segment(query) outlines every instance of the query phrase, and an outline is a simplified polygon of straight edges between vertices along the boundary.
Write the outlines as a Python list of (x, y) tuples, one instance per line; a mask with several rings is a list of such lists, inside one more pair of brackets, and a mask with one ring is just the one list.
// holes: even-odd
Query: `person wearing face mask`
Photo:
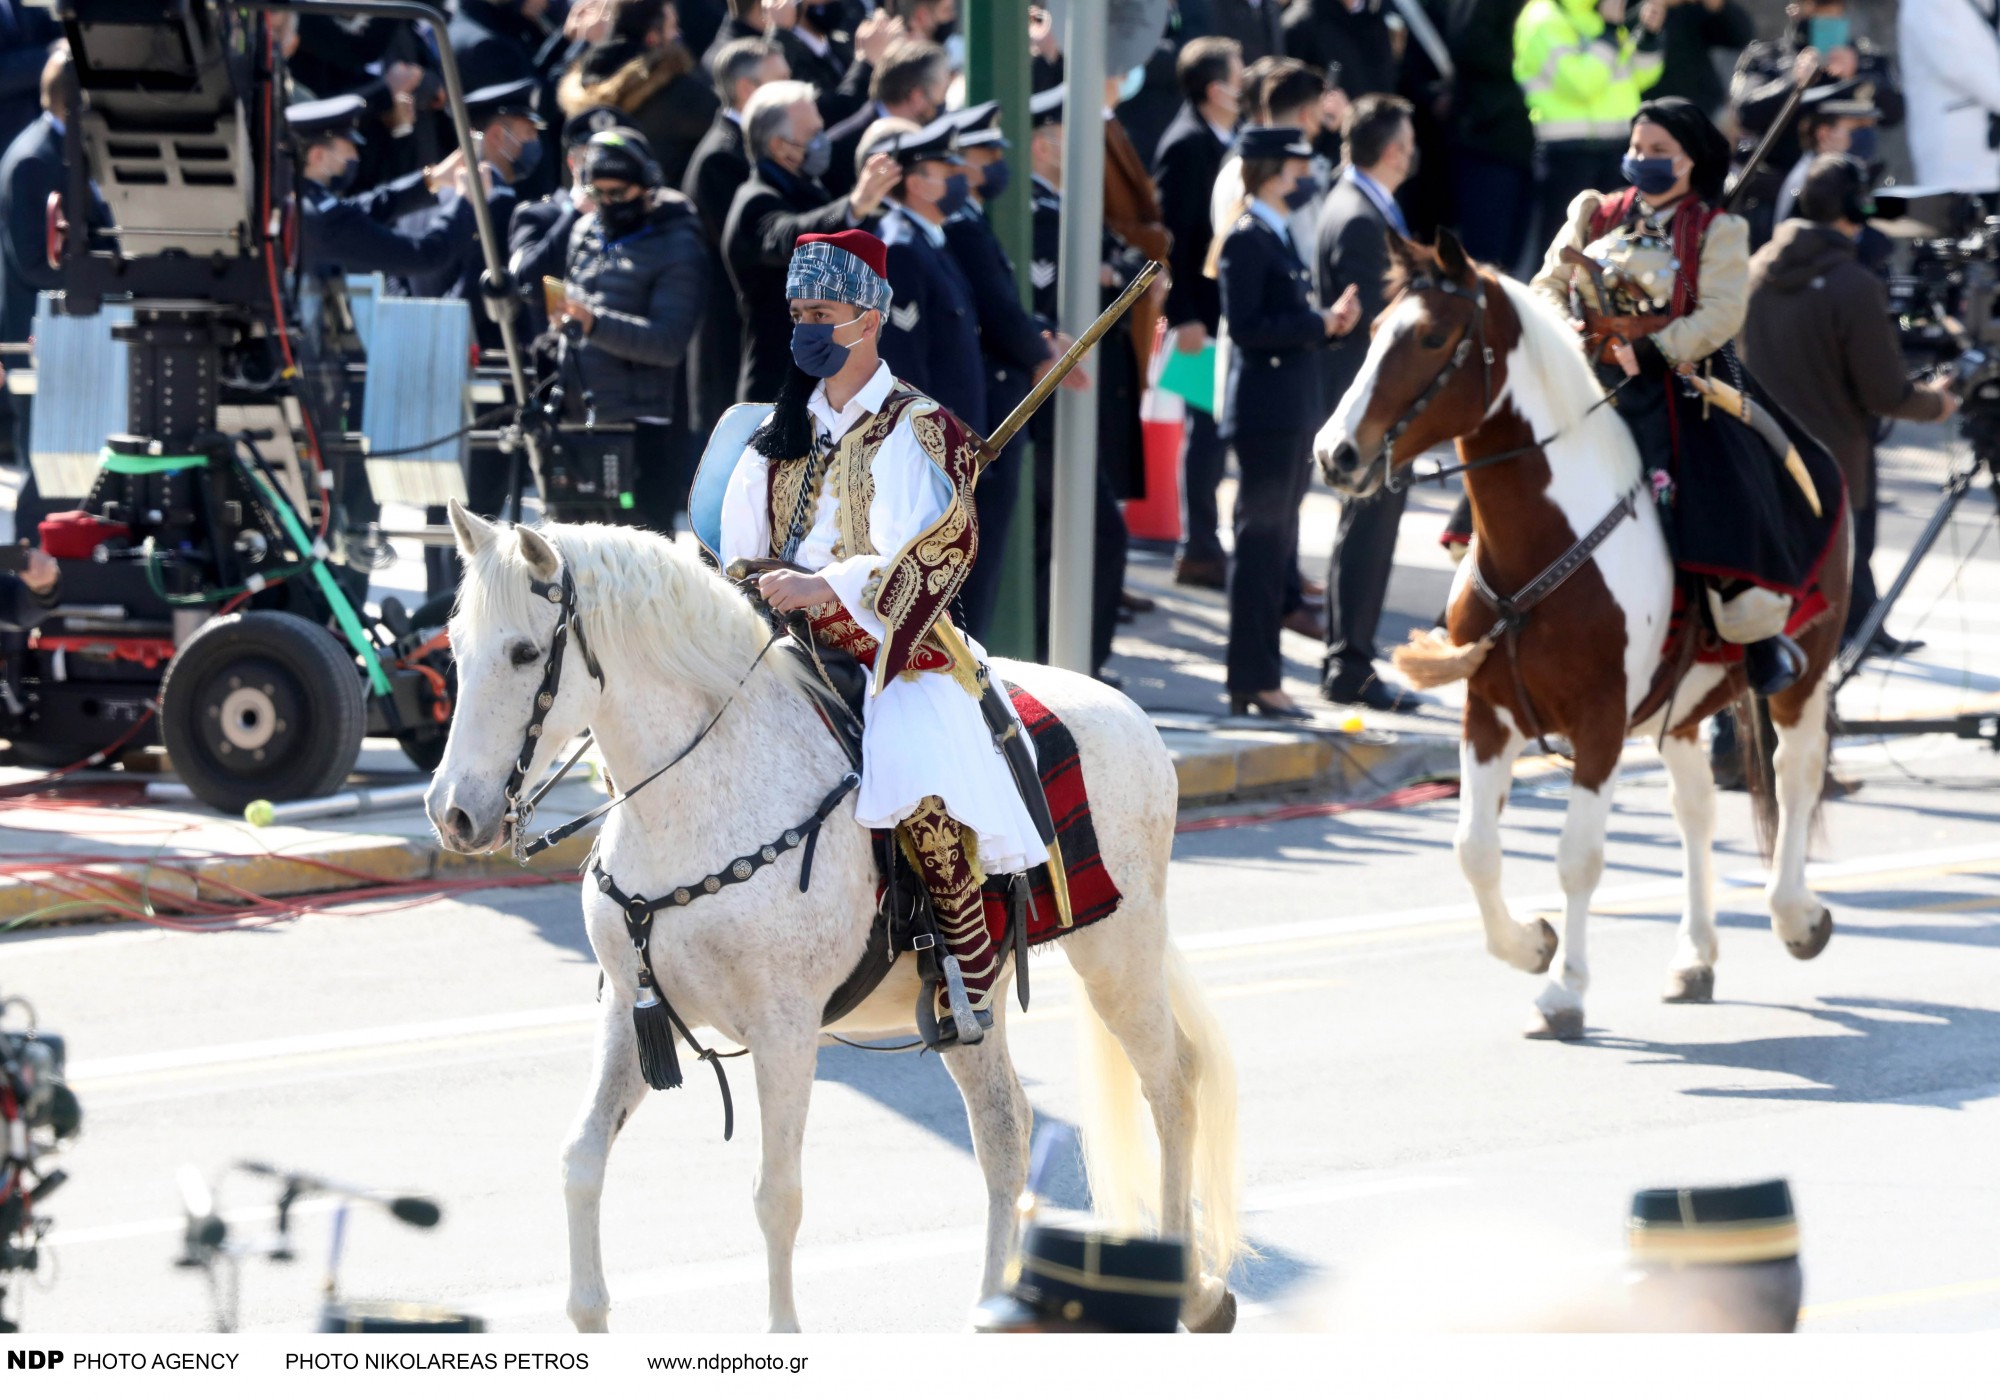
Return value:
[[(1867, 170), (1879, 169), (1877, 126), (1881, 113), (1864, 84), (1844, 83), (1830, 86), (1819, 94), (1809, 92), (1804, 100), (1800, 158), (1786, 174), (1772, 207), (1773, 227), (1793, 217), (1798, 199), (1815, 158), (1823, 154), (1844, 154), (1852, 157)], [(1887, 249), (1864, 251), (1864, 262), (1877, 263)], [(1886, 238), (1863, 224), (1864, 230), (1885, 244)]]
[[(359, 195), (349, 194), (363, 139), (357, 128), (368, 112), (362, 96), (350, 95), (291, 104), (284, 114), (298, 154), (299, 203), (302, 263), (308, 272), (320, 275), (383, 273), (406, 276), (440, 273), (454, 264), (465, 243), (475, 236), (474, 213), (462, 194), (468, 179), (458, 156)], [(435, 209), (437, 216), (414, 231), (397, 226), (396, 221), (415, 212)]]
[(921, 127), (936, 119), (944, 110), (951, 69), (943, 48), (922, 40), (903, 40), (889, 48), (875, 68), (869, 86), (869, 102), (826, 129), (832, 157), (823, 178), (828, 190), (842, 194), (856, 185), (858, 168), (857, 153), (861, 138), (875, 121), (890, 118), (905, 120)]
[(892, 118), (876, 124), (862, 137), (860, 157), (888, 156), (897, 162), (903, 174), (885, 201), (889, 211), (879, 221), (878, 233), (887, 250), (889, 278), (896, 294), (882, 331), (882, 354), (893, 359), (902, 377), (968, 423), (989, 423), (978, 310), (971, 284), (949, 249), (944, 226), (970, 199), (970, 183), (957, 150), (955, 118), (947, 115), (918, 130)]
[(821, 182), (831, 151), (810, 85), (793, 80), (764, 84), (748, 99), (743, 112), (744, 141), (752, 166), (750, 177), (736, 192), (723, 226), (722, 253), (737, 300), (743, 347), (736, 398), (742, 402), (768, 402), (777, 395), (789, 372), (791, 323), (783, 289), (792, 247), (801, 234), (834, 232), (859, 226), (874, 217), (900, 172), (895, 160), (882, 156), (869, 163), (851, 195), (832, 197)]
[[(1013, 265), (984, 212), (1012, 183), (1007, 140), (999, 129), (1000, 103), (986, 102), (953, 114), (957, 144), (972, 197), (944, 223), (945, 241), (952, 260), (973, 293), (985, 368), (986, 416), (979, 425), (989, 432), (1015, 408), (1070, 343), (1021, 301)], [(1028, 434), (1018, 434), (980, 477), (976, 500), (982, 531), (982, 551), (961, 594), (967, 630), (983, 639), (994, 615), (1008, 537), (1014, 523), (1020, 465)]]
[(678, 370), (685, 360), (702, 306), (702, 282), (709, 264), (697, 213), (684, 195), (661, 187), (660, 170), (642, 135), (616, 127), (591, 136), (583, 154), (583, 180), (592, 211), (580, 219), (571, 239), (561, 316), (565, 331), (558, 375), (566, 422), (634, 423), (635, 507), (639, 521), (666, 534), (685, 498), (666, 459), (666, 431), (682, 408)]
[(1296, 127), (1249, 127), (1238, 136), (1246, 194), (1229, 229), (1211, 249), (1209, 270), (1219, 284), (1221, 307), (1234, 343), (1217, 430), (1235, 461), (1239, 482), (1235, 513), (1235, 550), (1228, 581), (1230, 617), (1226, 659), (1229, 712), (1297, 720), (1307, 716), (1283, 691), (1280, 637), (1287, 613), (1301, 607), (1297, 555), (1299, 513), (1310, 479), (1312, 434), (1322, 425), (1320, 355), (1329, 342), (1352, 333), (1360, 319), (1358, 290), (1349, 285), (1325, 311), (1314, 305), (1310, 272), (1288, 229), (1287, 210), (1312, 196), (1312, 149)]
[[(1901, 125), (1907, 107), (1893, 57), (1856, 31), (1845, 0), (1794, 0), (1785, 7), (1787, 26), (1777, 38), (1749, 43), (1740, 54), (1730, 84), (1730, 102), (1737, 121), (1735, 157), (1740, 164), (1759, 145), (1796, 87), (1806, 86), (1808, 99), (1832, 85), (1852, 82), (1867, 85), (1869, 100), (1879, 110), (1878, 125), (1886, 129)], [(1786, 176), (1801, 155), (1799, 130), (1793, 126), (1778, 133), (1776, 142), (1737, 200), (1736, 209), (1751, 220), (1753, 232), (1767, 236), (1773, 223), (1771, 207)]]
[[(1699, 589), (1709, 627), (1726, 647), (1740, 647), (1750, 684), (1763, 695), (1787, 688), (1804, 670), (1804, 655), (1785, 630), (1798, 616), (1847, 508), (1838, 467), (1737, 365), (1730, 342), (1743, 328), (1749, 281), (1748, 227), (1743, 217), (1720, 211), (1729, 145), (1699, 108), (1681, 98), (1643, 104), (1633, 122), (1623, 169), (1631, 187), (1614, 193), (1579, 194), (1531, 286), (1578, 322), (1590, 360), (1636, 440), (1643, 486), (1659, 502), (1676, 567)], [(1812, 479), (1818, 510), (1763, 437), (1733, 414), (1715, 410), (1683, 377), (1689, 372), (1735, 384), (1784, 430)], [(1603, 270), (1592, 277), (1562, 255), (1580, 249)]]
[(894, 299), (888, 249), (866, 232), (800, 238), (786, 277), (794, 364), (770, 412), (729, 470), (712, 544), (733, 576), (754, 576), (762, 597), (778, 613), (803, 614), (821, 648), (845, 653), (867, 668), (864, 755), (853, 818), (868, 828), (898, 831), (904, 851), (930, 893), (940, 943), (939, 971), (961, 987), (972, 1021), (953, 1014), (950, 980), (925, 985), (917, 1019), (927, 1042), (943, 1050), (978, 1041), (993, 1020), (989, 1008), (1001, 961), (984, 916), (980, 877), (1028, 870), (1047, 859), (1035, 826), (982, 717), (976, 693), (931, 636), (947, 617), (983, 544), (978, 518), (961, 504), (975, 498), (976, 457), (966, 424), (894, 372), (879, 346)]
[(615, 108), (598, 106), (571, 116), (563, 130), (565, 184), (544, 199), (517, 205), (506, 231), (509, 272), (516, 286), (524, 290), (523, 312), (536, 337), (549, 328), (543, 298), (536, 293), (545, 277), (563, 278), (567, 267), (571, 235), (578, 220), (592, 209), (584, 172), (584, 161), (590, 137), (622, 125), (622, 114)]

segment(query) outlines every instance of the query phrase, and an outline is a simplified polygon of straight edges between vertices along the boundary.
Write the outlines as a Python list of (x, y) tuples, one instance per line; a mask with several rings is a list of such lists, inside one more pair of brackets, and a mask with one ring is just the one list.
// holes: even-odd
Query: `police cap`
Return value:
[(1313, 153), (1300, 128), (1284, 126), (1253, 126), (1244, 128), (1239, 134), (1237, 150), (1244, 160), (1281, 160), (1293, 158), (1310, 159)]
[(1037, 93), (1030, 99), (1031, 127), (1060, 124), (1064, 119), (1063, 110), (1067, 84), (1059, 83), (1054, 86)]
[(368, 110), (366, 100), (356, 93), (290, 104), (285, 110), (285, 119), (294, 139), (303, 146), (343, 137), (357, 145), (366, 144), (356, 128)]
[(585, 143), (598, 132), (609, 130), (626, 125), (626, 114), (616, 107), (604, 105), (587, 108), (569, 117), (563, 129), (563, 144), (566, 152)]
[(531, 77), (485, 86), (466, 95), (465, 102), (468, 119), (473, 128), (484, 127), (498, 117), (512, 115), (531, 118), (539, 127), (543, 122), (532, 106), (537, 84)]
[(879, 137), (857, 153), (857, 160), (863, 162), (878, 154), (891, 154), (905, 168), (924, 161), (946, 161), (956, 164), (963, 163), (956, 150), (957, 129), (955, 125), (956, 113), (948, 113), (914, 132), (893, 132)]
[(996, 100), (984, 102), (964, 108), (954, 114), (958, 148), (985, 147), (1008, 148), (1009, 144), (999, 126), (1001, 104)]

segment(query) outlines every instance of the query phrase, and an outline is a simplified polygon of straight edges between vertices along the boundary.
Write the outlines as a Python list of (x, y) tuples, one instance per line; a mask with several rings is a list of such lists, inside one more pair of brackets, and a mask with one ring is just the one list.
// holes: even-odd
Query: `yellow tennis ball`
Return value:
[(244, 810), (244, 818), (251, 826), (262, 827), (271, 825), (275, 819), (273, 804), (267, 799), (257, 799), (249, 803)]

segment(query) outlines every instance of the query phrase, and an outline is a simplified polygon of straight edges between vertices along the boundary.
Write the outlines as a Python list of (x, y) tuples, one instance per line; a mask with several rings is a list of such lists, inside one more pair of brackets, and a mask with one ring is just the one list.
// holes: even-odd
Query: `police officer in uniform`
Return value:
[[(1013, 266), (985, 214), (985, 205), (1003, 192), (1010, 180), (1006, 140), (998, 128), (999, 103), (987, 102), (957, 113), (958, 147), (971, 188), (971, 199), (945, 223), (946, 245), (973, 294), (985, 359), (988, 433), (1022, 402), (1046, 365), (1066, 347), (1051, 337), (1049, 326), (1021, 302)], [(994, 613), (1018, 491), (1019, 462), (1027, 440), (1018, 434), (981, 476), (975, 496), (981, 528), (980, 554), (962, 592), (967, 629), (983, 640)]]
[[(436, 275), (453, 265), (465, 243), (475, 237), (474, 213), (467, 194), (474, 176), (458, 155), (358, 196), (344, 197), (358, 167), (362, 137), (356, 127), (369, 111), (362, 95), (351, 94), (293, 104), (284, 113), (298, 153), (298, 200), (301, 270), (321, 282), (320, 373), (314, 387), (317, 411), (359, 422), (361, 388), (351, 389), (341, 365), (368, 348), (354, 337), (352, 316), (347, 312), (342, 274), (382, 273), (406, 277)], [(346, 455), (339, 465), (340, 503), (348, 559), (363, 571), (393, 558), (367, 530), (380, 516), (359, 456)], [(433, 211), (431, 220), (399, 227), (395, 221), (418, 211)], [(351, 576), (343, 581), (360, 597), (366, 597), (365, 578)]]
[[(497, 232), (504, 239), (520, 199), (516, 184), (533, 176), (541, 162), (541, 119), (533, 107), (537, 84), (530, 77), (479, 88), (465, 97), (468, 121), (480, 138), (479, 155), (488, 206)], [(501, 330), (488, 312), (480, 284), (486, 272), (483, 248), (475, 231), (459, 243), (456, 257), (440, 271), (404, 279), (408, 295), (454, 298), (467, 302), (481, 351), (499, 351), (505, 342)], [(510, 493), (513, 466), (507, 454), (495, 448), (475, 447), (468, 453), (466, 505), (477, 514), (498, 515)], [(426, 550), (428, 590), (434, 594), (455, 587), (458, 571), (457, 553), (444, 547)], [(518, 344), (527, 344), (527, 322), (518, 305), (514, 308)], [(443, 511), (433, 506), (428, 513), (434, 523), (443, 523)]]
[(864, 165), (872, 156), (887, 155), (896, 160), (903, 174), (885, 201), (889, 212), (880, 221), (879, 235), (887, 248), (888, 279), (896, 294), (883, 329), (882, 353), (904, 379), (968, 423), (988, 422), (979, 319), (973, 289), (947, 245), (945, 225), (969, 200), (969, 183), (956, 147), (956, 122), (948, 114), (915, 131), (899, 130), (867, 134), (857, 156)]
[(1350, 333), (1359, 322), (1359, 299), (1352, 286), (1326, 311), (1313, 305), (1311, 274), (1289, 231), (1288, 213), (1317, 194), (1311, 163), (1314, 152), (1296, 127), (1248, 127), (1239, 136), (1245, 196), (1212, 261), (1236, 352), (1230, 362), (1218, 430), (1236, 460), (1239, 487), (1235, 509), (1236, 544), (1229, 581), (1230, 625), (1226, 652), (1230, 713), (1302, 719), (1307, 713), (1283, 694), (1280, 637), (1285, 615), (1300, 602), (1287, 596), (1299, 587), (1296, 560), (1299, 512), (1310, 478), (1310, 440), (1322, 421), (1320, 351), (1333, 339)]
[[(471, 177), (457, 156), (357, 196), (344, 196), (358, 166), (363, 138), (356, 127), (367, 114), (367, 103), (357, 94), (292, 104), (285, 115), (299, 153), (299, 204), (303, 266), (308, 273), (381, 273), (413, 277), (437, 273), (455, 262), (464, 244), (476, 237), (473, 210), (462, 194)], [(396, 227), (396, 222), (417, 211), (434, 209), (436, 215), (420, 228)]]
[[(1127, 468), (1126, 453), (1131, 450), (1118, 396), (1101, 391), (1092, 591), (1092, 658), (1094, 674), (1109, 661), (1124, 585), (1128, 537), (1117, 491)], [(1032, 100), (1033, 250), (1031, 273), (1035, 311), (1049, 326), (1057, 325), (1063, 170), (1063, 106), (1066, 84), (1037, 93)], [(1037, 656), (1046, 660), (1055, 454), (1053, 413), (1043, 412), (1030, 420), (1036, 484)], [(1100, 281), (1105, 305), (1115, 298), (1144, 265), (1145, 258), (1107, 229), (1104, 234)], [(1099, 372), (1108, 383), (1129, 357), (1107, 354), (1098, 356)], [(1121, 330), (1129, 330), (1129, 316), (1105, 335), (1103, 345), (1121, 344)]]

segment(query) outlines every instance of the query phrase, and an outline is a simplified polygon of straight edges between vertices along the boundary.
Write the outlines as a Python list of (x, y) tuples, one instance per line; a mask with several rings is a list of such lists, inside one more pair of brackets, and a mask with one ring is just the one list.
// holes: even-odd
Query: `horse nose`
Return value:
[(1322, 455), (1321, 461), (1323, 477), (1327, 485), (1336, 487), (1352, 479), (1359, 465), (1359, 453), (1351, 441), (1344, 439), (1335, 445), (1331, 452)]
[(453, 803), (445, 809), (440, 826), (441, 831), (447, 836), (451, 843), (462, 849), (469, 849), (473, 847), (476, 833), (473, 818), (461, 807)]

